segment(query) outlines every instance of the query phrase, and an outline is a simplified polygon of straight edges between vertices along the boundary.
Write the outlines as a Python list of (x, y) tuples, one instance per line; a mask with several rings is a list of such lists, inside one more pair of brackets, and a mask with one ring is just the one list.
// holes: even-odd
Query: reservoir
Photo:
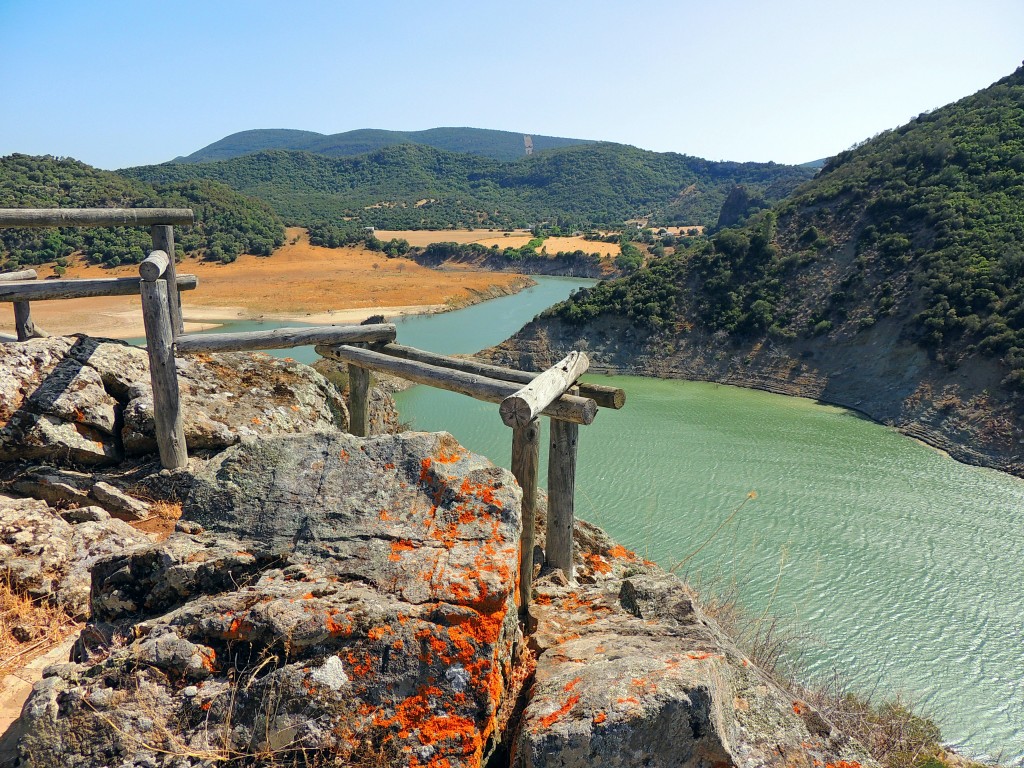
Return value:
[[(578, 516), (603, 527), (620, 542), (691, 580), (698, 589), (735, 594), (752, 617), (774, 616), (798, 634), (794, 646), (808, 677), (821, 679), (835, 672), (854, 689), (881, 699), (899, 691), (940, 724), (945, 738), (967, 754), (1024, 766), (1024, 480), (956, 462), (934, 450), (846, 410), (801, 399), (707, 383), (601, 376), (592, 380), (625, 388), (628, 400), (623, 411), (601, 410), (594, 424), (580, 428), (576, 507)], [(540, 311), (588, 281), (538, 277), (538, 287), (448, 314), (408, 318), (398, 323), (398, 342), (442, 353), (474, 352), (503, 340)], [(423, 386), (397, 395), (402, 419), (415, 429), (451, 431), (465, 446), (508, 468), (512, 433), (501, 421), (496, 406)], [(313, 350), (284, 350), (281, 354), (312, 361)]]

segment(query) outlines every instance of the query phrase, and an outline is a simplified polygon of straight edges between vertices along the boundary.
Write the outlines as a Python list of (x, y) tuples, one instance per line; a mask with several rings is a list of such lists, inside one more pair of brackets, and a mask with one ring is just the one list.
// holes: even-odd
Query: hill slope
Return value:
[[(176, 228), (176, 243), (182, 252), (202, 253), (211, 258), (229, 261), (242, 252), (268, 255), (285, 240), (282, 221), (263, 203), (246, 197), (215, 181), (191, 180), (165, 185), (152, 185), (111, 172), (100, 170), (69, 158), (39, 157), (14, 154), (0, 159), (0, 207), (176, 207), (193, 209), (197, 218), (197, 226)], [(112, 266), (140, 261), (151, 247), (150, 233), (144, 228), (0, 229), (0, 269), (12, 269), (23, 264), (38, 264), (56, 260), (81, 251), (92, 261)]]
[[(266, 150), (306, 151), (331, 157), (344, 157), (368, 153), (390, 146), (406, 143), (423, 145), (450, 152), (473, 154), (500, 160), (513, 160), (526, 156), (524, 134), (505, 131), (459, 127), (412, 131), (393, 131), (377, 129), (361, 129), (330, 135), (307, 131), (282, 129), (261, 129), (244, 131), (230, 135), (187, 156), (177, 158), (172, 162), (197, 163), (229, 159)], [(531, 137), (534, 151), (591, 143), (586, 140), (536, 135)]]
[[(959, 457), (1024, 474), (1021, 446), (1024, 390), (1024, 67), (989, 88), (878, 137), (829, 161), (816, 179), (745, 227), (724, 231), (692, 251), (663, 260), (625, 280), (605, 283), (572, 299), (507, 343), (506, 355), (543, 355), (542, 335), (564, 346), (584, 339), (611, 364), (672, 375), (726, 381), (812, 396), (854, 407), (954, 452)], [(624, 334), (633, 338), (629, 349), (617, 347)]]
[(266, 151), (215, 163), (158, 165), (126, 169), (122, 173), (156, 184), (204, 178), (220, 181), (237, 190), (263, 199), (291, 224), (304, 225), (348, 219), (387, 229), (440, 228), (451, 226), (530, 226), (539, 221), (555, 221), (572, 228), (619, 223), (634, 217), (652, 217), (657, 223), (713, 224), (728, 193), (738, 184), (746, 185), (770, 201), (777, 201), (814, 173), (809, 169), (766, 163), (713, 162), (673, 153), (654, 153), (623, 145), (600, 143), (557, 149), (512, 162), (408, 144), (397, 145), (357, 157), (336, 159), (306, 152)]

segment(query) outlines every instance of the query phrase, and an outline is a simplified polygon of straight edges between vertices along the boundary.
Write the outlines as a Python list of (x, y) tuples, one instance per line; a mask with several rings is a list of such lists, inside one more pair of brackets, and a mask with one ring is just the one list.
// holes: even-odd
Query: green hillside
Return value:
[(635, 217), (651, 217), (651, 224), (714, 224), (726, 195), (739, 183), (774, 203), (814, 174), (812, 170), (769, 163), (712, 162), (673, 153), (654, 153), (623, 145), (602, 143), (555, 149), (510, 163), (470, 154), (451, 153), (421, 145), (401, 144), (352, 158), (332, 158), (306, 152), (267, 151), (215, 163), (158, 165), (126, 169), (121, 173), (153, 183), (169, 183), (202, 178), (216, 180), (268, 202), (287, 222), (301, 225), (348, 220), (383, 228), (435, 228), (475, 226), (513, 227), (530, 226), (541, 221), (556, 221), (566, 229), (620, 223)]
[(551, 314), (581, 327), (604, 315), (624, 316), (661, 339), (684, 338), (695, 329), (741, 347), (766, 341), (781, 348), (801, 347), (808, 356), (837, 345), (883, 344), (874, 327), (885, 322), (885, 336), (926, 350), (929, 358), (947, 371), (977, 372), (981, 360), (998, 361), (1008, 392), (1024, 387), (1024, 72), (1023, 68), (981, 92), (918, 118), (830, 159), (818, 177), (744, 227), (722, 231), (699, 247), (664, 260), (624, 280), (603, 284), (558, 307)]
[[(176, 228), (176, 241), (181, 251), (229, 261), (242, 252), (268, 255), (285, 240), (282, 221), (262, 202), (248, 198), (215, 181), (197, 179), (156, 186), (98, 169), (69, 158), (39, 157), (14, 154), (0, 159), (0, 207), (177, 207), (194, 209), (197, 219), (196, 226)], [(151, 247), (150, 234), (144, 227), (117, 228), (0, 229), (0, 269), (7, 270), (18, 266), (54, 261), (81, 251), (92, 261), (113, 266), (141, 261)]]
[[(497, 130), (456, 127), (403, 132), (375, 129), (361, 129), (330, 135), (307, 131), (280, 129), (262, 129), (239, 132), (224, 138), (187, 156), (176, 158), (174, 162), (197, 163), (229, 159), (266, 150), (306, 151), (331, 157), (342, 157), (358, 155), (405, 143), (422, 145), (449, 152), (473, 154), (500, 160), (514, 160), (526, 156), (524, 134)], [(535, 135), (531, 137), (535, 152), (591, 142), (585, 140)]]

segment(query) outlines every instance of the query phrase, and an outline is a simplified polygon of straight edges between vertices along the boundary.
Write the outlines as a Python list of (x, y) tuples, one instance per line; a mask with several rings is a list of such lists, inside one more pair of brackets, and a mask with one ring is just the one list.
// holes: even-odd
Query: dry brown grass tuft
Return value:
[(0, 678), (20, 669), (33, 659), (45, 653), (79, 628), (78, 624), (62, 609), (32, 598), (12, 586), (6, 574), (0, 573)]
[(151, 514), (148, 518), (128, 523), (133, 527), (141, 532), (149, 534), (157, 541), (164, 541), (173, 533), (177, 520), (181, 517), (182, 507), (180, 502), (156, 501), (150, 503)]

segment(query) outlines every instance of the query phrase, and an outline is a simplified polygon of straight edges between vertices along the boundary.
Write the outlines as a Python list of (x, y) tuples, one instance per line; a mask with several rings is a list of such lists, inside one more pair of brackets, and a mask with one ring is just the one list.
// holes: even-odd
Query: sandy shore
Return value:
[[(382, 254), (359, 248), (330, 249), (310, 245), (303, 229), (289, 229), (288, 243), (270, 257), (242, 256), (230, 265), (188, 259), (177, 264), (178, 274), (196, 274), (199, 279), (198, 289), (181, 294), (186, 332), (208, 329), (229, 321), (255, 319), (323, 324), (359, 322), (371, 315), (382, 314), (389, 319), (409, 314), (429, 313), (475, 301), (480, 294), (497, 288), (506, 289), (522, 280), (521, 275), (495, 272), (442, 272), (423, 267), (407, 259), (388, 259)], [(33, 322), (50, 334), (84, 333), (111, 338), (131, 338), (144, 336), (139, 296), (119, 296), (31, 303)], [(110, 269), (77, 263), (68, 268), (66, 278), (85, 278), (138, 276), (136, 265)], [(14, 333), (13, 310), (0, 309), (0, 333)], [(52, 274), (49, 266), (36, 267), (42, 279)]]

